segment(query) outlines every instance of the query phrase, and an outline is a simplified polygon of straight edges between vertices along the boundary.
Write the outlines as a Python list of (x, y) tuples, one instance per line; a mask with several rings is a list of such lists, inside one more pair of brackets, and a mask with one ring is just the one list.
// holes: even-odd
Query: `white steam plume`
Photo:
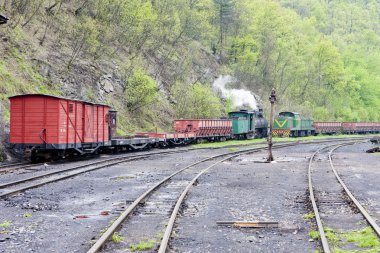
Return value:
[(221, 91), (223, 97), (226, 98), (231, 97), (232, 99), (234, 109), (245, 107), (249, 106), (251, 109), (255, 110), (257, 109), (257, 105), (256, 100), (254, 96), (250, 91), (242, 89), (232, 89), (226, 88), (226, 84), (234, 82), (234, 80), (231, 76), (227, 75), (225, 76), (221, 75), (214, 81), (213, 86), (215, 88)]

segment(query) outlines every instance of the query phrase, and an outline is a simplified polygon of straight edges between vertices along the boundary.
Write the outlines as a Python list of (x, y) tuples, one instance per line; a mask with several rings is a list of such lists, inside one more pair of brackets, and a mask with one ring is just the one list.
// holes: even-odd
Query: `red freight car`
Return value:
[(374, 122), (343, 122), (342, 125), (344, 132), (345, 133), (350, 134), (359, 133), (357, 134), (375, 133), (379, 133), (380, 131), (380, 123)]
[(10, 144), (16, 149), (30, 152), (34, 161), (40, 157), (48, 157), (51, 155), (64, 156), (71, 153), (79, 153), (79, 154), (95, 152), (99, 147), (111, 145), (108, 122), (109, 105), (95, 104), (83, 101), (63, 98), (54, 96), (38, 94), (30, 94), (26, 95), (18, 95), (9, 98), (11, 103), (10, 110), (11, 114), (10, 129)]
[(174, 120), (174, 128), (176, 132), (181, 133), (187, 133), (194, 132), (198, 138), (203, 138), (211, 140), (216, 139), (224, 140), (232, 136), (232, 119), (182, 119), (180, 120)]
[(315, 133), (318, 134), (337, 134), (342, 132), (342, 122), (315, 122), (314, 121), (313, 126), (315, 129)]

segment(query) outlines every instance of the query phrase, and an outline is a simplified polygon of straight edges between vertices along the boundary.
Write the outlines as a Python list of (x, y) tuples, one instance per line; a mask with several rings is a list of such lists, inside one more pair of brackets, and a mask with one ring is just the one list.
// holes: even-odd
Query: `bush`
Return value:
[(155, 81), (142, 70), (136, 70), (133, 74), (128, 80), (126, 86), (125, 94), (126, 98), (126, 104), (128, 108), (132, 111), (134, 111), (155, 101), (157, 96), (158, 90)]

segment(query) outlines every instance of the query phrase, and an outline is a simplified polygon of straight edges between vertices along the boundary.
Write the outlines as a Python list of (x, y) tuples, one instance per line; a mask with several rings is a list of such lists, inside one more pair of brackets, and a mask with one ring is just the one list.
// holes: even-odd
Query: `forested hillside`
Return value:
[(220, 75), (231, 75), (236, 81), (233, 86), (253, 91), (263, 102), (262, 106), (267, 109), (267, 98), (272, 87), (276, 88), (279, 100), (277, 110), (295, 110), (321, 120), (380, 121), (380, 3), (375, 0), (173, 0), (0, 0), (0, 13), (10, 18), (8, 23), (0, 26), (0, 96), (5, 124), (9, 121), (8, 96), (23, 93), (45, 93), (107, 103), (119, 111), (120, 134), (130, 134), (137, 130), (169, 129), (173, 117), (221, 117), (232, 108), (230, 99), (221, 99), (212, 84)]

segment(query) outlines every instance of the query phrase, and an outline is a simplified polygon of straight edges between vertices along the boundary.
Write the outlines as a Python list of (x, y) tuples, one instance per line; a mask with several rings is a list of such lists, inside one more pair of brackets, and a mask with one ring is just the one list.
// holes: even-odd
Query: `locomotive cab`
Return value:
[(249, 139), (265, 137), (267, 136), (267, 132), (268, 122), (263, 116), (262, 110), (255, 111), (242, 110), (229, 113), (229, 118), (232, 119), (232, 127), (234, 138), (239, 139)]

